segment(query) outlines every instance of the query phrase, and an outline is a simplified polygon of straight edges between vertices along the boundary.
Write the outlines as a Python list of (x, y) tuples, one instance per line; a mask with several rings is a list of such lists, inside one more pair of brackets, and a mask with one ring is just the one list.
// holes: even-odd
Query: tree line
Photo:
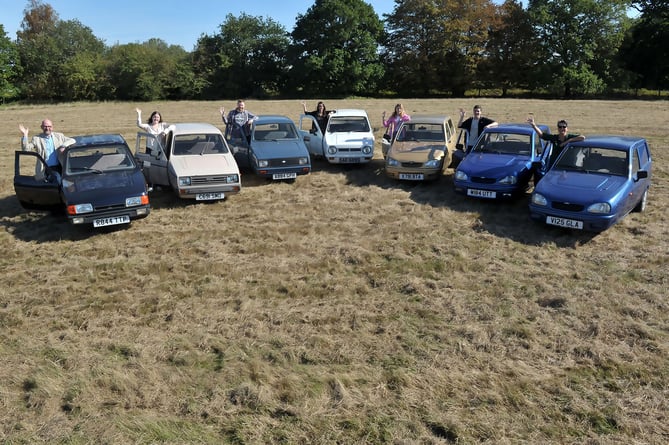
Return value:
[(213, 35), (202, 34), (191, 52), (156, 38), (140, 43), (105, 45), (90, 28), (76, 20), (61, 20), (52, 6), (40, 0), (29, 0), (15, 41), (9, 38), (0, 23), (0, 100), (33, 102), (121, 100), (128, 101), (253, 98), (377, 96), (429, 97), (442, 96), (461, 97), (472, 92), (496, 91), (501, 95), (528, 94), (558, 97), (633, 94), (642, 89), (660, 92), (669, 86), (669, 0), (528, 0), (526, 6), (515, 0), (497, 4), (489, 0), (395, 0), (394, 10), (382, 18), (363, 0), (318, 0), (303, 14), (298, 14), (292, 32), (270, 18), (228, 14)]

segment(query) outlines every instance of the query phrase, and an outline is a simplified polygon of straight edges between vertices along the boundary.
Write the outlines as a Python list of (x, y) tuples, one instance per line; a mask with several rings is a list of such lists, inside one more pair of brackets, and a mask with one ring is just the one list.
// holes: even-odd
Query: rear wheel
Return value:
[(641, 199), (634, 208), (633, 211), (636, 212), (640, 212), (640, 213), (645, 211), (647, 203), (647, 198), (648, 190), (645, 190), (641, 198)]

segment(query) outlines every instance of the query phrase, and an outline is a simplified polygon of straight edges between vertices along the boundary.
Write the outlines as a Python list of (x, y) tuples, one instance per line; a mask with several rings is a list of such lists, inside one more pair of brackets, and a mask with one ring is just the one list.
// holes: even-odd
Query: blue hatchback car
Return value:
[(632, 211), (644, 211), (651, 182), (652, 170), (652, 159), (649, 146), (645, 138), (625, 136), (601, 135), (589, 136), (585, 140), (567, 145), (555, 162), (535, 188), (531, 196), (529, 208), (531, 217), (550, 225), (573, 229), (600, 232), (612, 226)]
[[(521, 123), (509, 123), (485, 129), (474, 146), (464, 157), (457, 167), (454, 176), (454, 185), (455, 191), (472, 197), (490, 199), (510, 198), (526, 192), (529, 188), (529, 182), (533, 177), (538, 178), (541, 170), (541, 166), (550, 151), (548, 142), (541, 139), (529, 124)], [(545, 125), (539, 125), (542, 132), (548, 134), (551, 130)]]
[(248, 141), (241, 140), (231, 141), (235, 159), (240, 168), (250, 169), (257, 175), (274, 180), (294, 180), (299, 175), (308, 175), (311, 170), (311, 159), (307, 148), (302, 137), (292, 120), (286, 116), (274, 115), (263, 115), (254, 121)]

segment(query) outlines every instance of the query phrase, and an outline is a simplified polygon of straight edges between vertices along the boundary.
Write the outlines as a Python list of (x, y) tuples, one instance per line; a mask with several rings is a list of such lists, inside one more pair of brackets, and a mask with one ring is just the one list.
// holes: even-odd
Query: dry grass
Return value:
[[(521, 121), (530, 112), (553, 127), (558, 118), (568, 118), (572, 132), (641, 134), (651, 140), (655, 161), (654, 182), (646, 214), (633, 214), (603, 234), (595, 236), (548, 228), (529, 221), (525, 199), (510, 203), (475, 202), (452, 192), (451, 170), (436, 184), (401, 184), (385, 178), (380, 159), (368, 166), (341, 168), (316, 161), (313, 173), (291, 184), (269, 183), (246, 176), (242, 193), (218, 204), (183, 203), (164, 191), (152, 194), (153, 214), (123, 230), (96, 231), (71, 226), (51, 215), (23, 212), (13, 194), (13, 151), (19, 144), (19, 122), (38, 132), (40, 119), (50, 116), (57, 130), (69, 135), (118, 131), (134, 144), (134, 104), (120, 103), (0, 107), (0, 165), (0, 269), (0, 442), (5, 443), (188, 444), (444, 444), (448, 443), (545, 444), (661, 444), (669, 442), (669, 309), (666, 297), (669, 237), (667, 224), (669, 143), (667, 101), (541, 101), (484, 99), (484, 113), (501, 121)], [(140, 103), (146, 114), (157, 107), (168, 121), (219, 121), (218, 102)], [(460, 105), (470, 109), (478, 100), (406, 100), (402, 101), (410, 113), (456, 113)], [(394, 100), (325, 101), (328, 107), (366, 108), (376, 125)], [(298, 119), (299, 101), (248, 101), (246, 106), (255, 113), (280, 113)]]

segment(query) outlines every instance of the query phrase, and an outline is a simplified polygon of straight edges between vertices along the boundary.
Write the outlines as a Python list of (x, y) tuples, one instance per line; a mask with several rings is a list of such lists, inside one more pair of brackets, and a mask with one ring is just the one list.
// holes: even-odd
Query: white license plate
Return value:
[(492, 199), (496, 198), (496, 193), (495, 191), (491, 191), (475, 189), (468, 189), (467, 191), (467, 195), (470, 196), (484, 198), (488, 198)]
[(549, 215), (546, 219), (546, 223), (548, 224), (566, 228), (578, 229), (583, 230), (583, 222), (578, 220), (574, 220), (570, 219), (551, 216)]
[(215, 192), (217, 193), (200, 193), (196, 194), (196, 199), (197, 201), (208, 200), (213, 200), (224, 199), (224, 193), (220, 192)]
[(342, 163), (359, 163), (361, 162), (360, 158), (339, 158), (339, 162)]
[(96, 219), (92, 222), (94, 227), (101, 227), (122, 224), (126, 224), (130, 223), (130, 218), (126, 214), (122, 216)]
[(290, 179), (294, 179), (297, 177), (297, 173), (277, 173), (272, 175), (272, 179), (275, 180)]
[(399, 175), (399, 179), (404, 180), (424, 180), (424, 175), (422, 174), (418, 174), (400, 173)]

